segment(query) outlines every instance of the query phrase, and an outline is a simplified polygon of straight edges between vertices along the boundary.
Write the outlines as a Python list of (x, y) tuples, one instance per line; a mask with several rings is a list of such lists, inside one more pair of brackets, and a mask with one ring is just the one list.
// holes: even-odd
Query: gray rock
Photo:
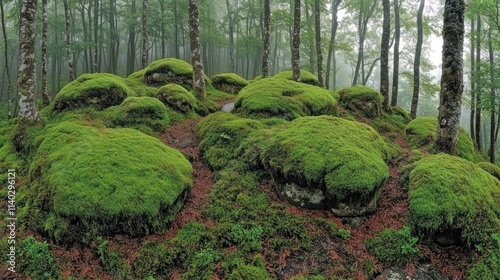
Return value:
[(233, 103), (229, 103), (224, 105), (224, 106), (221, 107), (221, 111), (224, 112), (231, 112), (234, 108), (234, 101)]
[(424, 265), (418, 267), (415, 275), (410, 276), (406, 273), (404, 269), (397, 267), (393, 267), (385, 269), (376, 279), (393, 280), (443, 280), (448, 279), (442, 275), (428, 264)]

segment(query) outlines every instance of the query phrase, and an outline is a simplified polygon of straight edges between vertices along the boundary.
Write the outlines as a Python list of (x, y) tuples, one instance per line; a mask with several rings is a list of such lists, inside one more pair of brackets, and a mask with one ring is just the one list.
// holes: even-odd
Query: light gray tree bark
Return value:
[(331, 5), (332, 11), (332, 16), (331, 35), (329, 45), (327, 58), (326, 73), (325, 83), (326, 87), (330, 89), (329, 83), (331, 70), (334, 74), (333, 79), (332, 88), (336, 88), (336, 71), (335, 66), (332, 70), (331, 64), (334, 59), (335, 61), (334, 46), (337, 32), (338, 24), (338, 8), (342, 0), (333, 0)]
[(7, 93), (8, 97), (7, 102), (7, 113), (8, 119), (12, 119), (12, 88), (10, 76), (10, 71), (8, 57), (8, 41), (5, 24), (5, 19), (4, 6), (3, 1), (0, 1), (0, 9), (1, 19), (3, 38), (5, 47), (4, 48), (4, 69), (6, 73), (7, 81)]
[(142, 50), (141, 63), (141, 67), (142, 69), (146, 68), (147, 64), (148, 56), (148, 40), (147, 19), (147, 12), (148, 2), (147, 0), (143, 0), (142, 3)]
[(270, 0), (265, 0), (264, 3), (264, 14), (263, 37), (263, 41), (262, 64), (262, 77), (265, 78), (269, 76), (269, 67), (270, 45), (270, 17), (271, 13), (270, 8)]
[(399, 65), (400, 31), (400, 4), (401, 4), (400, 0), (394, 0), (394, 12), (395, 28), (394, 43), (393, 56), (394, 54), (393, 61), (393, 70), (392, 85), (392, 89), (391, 106), (397, 106), (398, 102), (399, 78)]
[(71, 17), (68, 2), (68, 0), (63, 0), (65, 15), (66, 37), (66, 51), (67, 55), (68, 73), (69, 80), (70, 82), (74, 80), (75, 78), (74, 64), (73, 60), (72, 45), (71, 47), (72, 42), (70, 18)]
[(41, 59), (42, 66), (41, 71), (42, 71), (41, 75), (42, 99), (44, 105), (48, 105), (50, 102), (50, 98), (48, 94), (47, 71), (48, 73), (47, 66), (47, 31), (48, 27), (47, 6), (47, 0), (42, 0), (42, 27), (41, 50), (42, 54)]
[(317, 62), (318, 80), (321, 87), (323, 87), (324, 83), (323, 76), (323, 68), (322, 64), (323, 62), (323, 58), (321, 44), (321, 32), (320, 11), (320, 0), (315, 0), (315, 33), (316, 48)]
[(386, 112), (389, 107), (389, 51), (390, 29), (390, 0), (383, 0), (383, 29), (381, 43), (381, 48), (380, 71), (380, 92), (384, 98), (383, 104), (383, 108)]
[(296, 82), (301, 80), (300, 73), (300, 38), (301, 16), (301, 5), (300, 0), (294, 0), (294, 22), (293, 27), (292, 50), (292, 64), (293, 78)]
[(206, 94), (205, 91), (205, 82), (203, 65), (200, 48), (200, 42), (199, 19), (199, 12), (197, 2), (196, 0), (189, 0), (188, 4), (189, 22), (190, 47), (191, 51), (191, 57), (193, 69), (193, 88), (195, 95), (198, 99), (205, 99)]
[(420, 65), (422, 48), (423, 40), (423, 12), (425, 4), (425, 0), (421, 0), (419, 8), (417, 15), (417, 42), (415, 51), (414, 68), (414, 81), (413, 94), (411, 106), (411, 110), (410, 115), (412, 119), (416, 118), (418, 102), (420, 90)]

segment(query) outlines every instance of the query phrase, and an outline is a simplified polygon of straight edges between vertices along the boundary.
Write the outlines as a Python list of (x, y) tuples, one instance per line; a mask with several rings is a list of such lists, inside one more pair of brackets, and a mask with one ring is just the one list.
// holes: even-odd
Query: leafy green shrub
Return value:
[(356, 114), (360, 114), (366, 117), (375, 117), (380, 116), (381, 112), (381, 107), (383, 100), (383, 96), (379, 93), (371, 88), (366, 86), (361, 86), (356, 86), (345, 88), (339, 91), (340, 98), (339, 99), (339, 103), (347, 109), (351, 111)]
[(156, 97), (162, 102), (166, 105), (171, 107), (183, 113), (191, 111), (196, 107), (196, 99), (193, 94), (189, 92), (181, 86), (176, 84), (168, 84), (158, 89), (157, 95)]
[(500, 279), (500, 233), (492, 235), (493, 244), (484, 248), (480, 248), (481, 258), (478, 262), (471, 266), (467, 271), (468, 279), (475, 280), (489, 280)]
[(490, 174), (496, 178), (500, 180), (500, 167), (495, 164), (488, 162), (478, 162), (477, 165)]
[[(319, 86), (319, 81), (318, 79), (315, 75), (308, 71), (304, 70), (300, 70), (300, 73), (301, 77), (300, 82), (303, 83), (315, 86)], [(290, 80), (293, 80), (293, 71), (291, 70), (286, 70), (288, 71), (283, 71), (273, 76), (274, 78)]]
[(232, 73), (220, 73), (222, 74), (218, 74), (211, 77), (212, 83), (212, 84), (216, 89), (229, 93), (234, 94), (238, 94), (240, 90), (249, 84), (248, 81), (236, 74)]
[(56, 96), (54, 100), (54, 105), (53, 109), (58, 112), (84, 107), (93, 107), (99, 110), (102, 110), (108, 107), (114, 106), (119, 104), (128, 97), (132, 96), (136, 96), (138, 95), (127, 86), (122, 78), (112, 74), (102, 73), (93, 73), (91, 74), (84, 74), (79, 77), (62, 88), (60, 92)]
[(405, 227), (398, 231), (391, 228), (385, 228), (375, 237), (365, 241), (367, 248), (379, 261), (383, 262), (388, 266), (397, 266), (404, 267), (408, 261), (416, 263), (421, 259), (422, 255), (418, 248), (415, 246), (418, 240), (418, 238), (412, 236), (410, 227)]
[(439, 154), (424, 158), (413, 165), (414, 167), (409, 176), (409, 225), (422, 237), (434, 237), (438, 234), (449, 230), (458, 232), (462, 241), (468, 244), (481, 244), (488, 240), (491, 233), (500, 232), (500, 182), (476, 165), (466, 160), (444, 154)]
[(183, 202), (184, 195), (191, 184), (192, 169), (190, 164), (181, 153), (165, 145), (159, 140), (132, 129), (101, 129), (64, 122), (47, 129), (44, 135), (39, 138), (40, 144), (30, 170), (30, 182), (27, 190), (27, 205), (23, 212), (29, 228), (48, 234), (56, 243), (69, 243), (87, 241), (98, 235), (107, 235), (117, 233), (125, 233), (131, 236), (139, 236), (165, 229), (173, 219)]
[(120, 258), (119, 254), (113, 251), (109, 247), (109, 242), (101, 240), (100, 244), (97, 247), (97, 255), (102, 266), (104, 270), (112, 276), (117, 279), (130, 279), (130, 268), (126, 262)]
[(123, 101), (120, 105), (109, 108), (105, 111), (105, 116), (109, 121), (112, 127), (116, 126), (131, 127), (135, 128), (138, 125), (145, 125), (155, 131), (162, 131), (170, 122), (165, 106), (160, 101), (155, 98), (149, 97), (129, 97)]
[(20, 241), (19, 252), (17, 258), (19, 271), (24, 274), (34, 279), (48, 279), (46, 280), (60, 279), (59, 274), (60, 272), (56, 264), (52, 253), (47, 242), (37, 242), (34, 237), (30, 236)]
[(328, 90), (321, 88), (305, 84), (287, 80), (274, 78), (266, 78), (253, 83), (241, 90), (235, 102), (235, 112), (240, 113), (246, 116), (263, 117), (278, 117), (290, 120), (303, 116), (316, 115), (337, 115), (336, 103), (337, 103)]

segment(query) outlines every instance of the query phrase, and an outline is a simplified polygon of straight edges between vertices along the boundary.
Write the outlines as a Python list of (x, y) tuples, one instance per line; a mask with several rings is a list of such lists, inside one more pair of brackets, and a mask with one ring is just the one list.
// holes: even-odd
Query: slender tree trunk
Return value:
[(470, 125), (470, 134), (472, 139), (476, 144), (475, 133), (475, 123), (476, 97), (475, 93), (476, 89), (475, 78), (475, 50), (475, 19), (471, 19), (471, 33), (470, 46), (471, 50), (470, 55), (471, 63), (470, 72), (471, 90), (470, 88), (471, 96), (471, 104)]
[(64, 7), (65, 13), (66, 38), (66, 52), (67, 56), (68, 72), (69, 82), (73, 81), (75, 78), (75, 74), (73, 58), (72, 49), (71, 28), (70, 19), (71, 17), (68, 2), (68, 0), (63, 0)]
[(12, 119), (12, 88), (10, 75), (10, 71), (8, 59), (8, 41), (5, 24), (5, 20), (4, 5), (3, 1), (0, 1), (0, 8), (2, 28), (3, 38), (5, 47), (4, 48), (4, 69), (6, 73), (7, 79), (7, 93), (8, 97), (7, 102), (7, 113), (8, 119)]
[(148, 2), (147, 0), (143, 0), (142, 3), (142, 50), (141, 63), (141, 67), (142, 69), (146, 68), (147, 64), (148, 56), (148, 42), (147, 21), (147, 8)]
[(464, 13), (465, 7), (464, 0), (446, 0), (444, 12), (443, 33), (442, 70), (440, 100), (437, 131), (436, 148), (438, 151), (454, 155), (458, 152), (456, 148), (457, 142), (461, 111), (463, 87), (463, 60), (464, 22)]
[(383, 0), (383, 30), (381, 44), (381, 51), (380, 68), (381, 66), (380, 75), (380, 92), (384, 98), (383, 104), (383, 108), (386, 112), (389, 108), (389, 51), (390, 29), (390, 0)]
[(93, 43), (94, 49), (94, 58), (93, 62), (94, 72), (98, 72), (98, 51), (99, 47), (98, 38), (98, 30), (101, 29), (102, 31), (102, 28), (98, 28), (99, 10), (99, 0), (95, 0), (94, 3), (94, 45)]
[(425, 4), (425, 0), (421, 0), (417, 16), (417, 33), (418, 31), (417, 39), (417, 43), (415, 52), (414, 73), (414, 81), (413, 94), (411, 106), (411, 111), (410, 115), (412, 119), (416, 118), (418, 102), (420, 90), (420, 64), (422, 48), (423, 40), (423, 12)]
[(235, 68), (234, 49), (234, 34), (233, 36), (234, 31), (232, 13), (231, 9), (230, 0), (226, 0), (226, 3), (228, 15), (229, 38), (229, 60), (230, 72), (235, 72)]
[[(83, 29), (83, 37), (86, 44), (88, 33), (88, 25), (86, 22), (85, 7), (86, 3), (82, 2), (82, 0), (79, 0), (80, 7), (79, 8), (81, 18), (82, 22), (81, 24)], [(88, 55), (87, 51), (87, 47), (85, 45), (83, 52), (83, 59), (82, 66), (84, 70), (82, 71), (86, 72), (89, 72)], [(73, 60), (76, 62), (79, 60), (75, 59)], [(73, 26), (75, 26), (74, 21), (73, 22)]]
[(195, 95), (197, 98), (202, 100), (205, 99), (205, 80), (204, 76), (203, 63), (201, 57), (200, 46), (199, 15), (198, 6), (196, 0), (189, 0), (188, 5), (189, 16), (190, 42), (191, 55), (192, 59), (193, 71), (193, 87)]
[(47, 0), (42, 0), (42, 31), (41, 46), (41, 50), (42, 54), (41, 59), (42, 66), (41, 71), (42, 71), (41, 76), (42, 96), (42, 100), (44, 105), (48, 105), (50, 103), (50, 99), (48, 94), (47, 75), (47, 31), (48, 27), (47, 6)]
[(20, 122), (33, 121), (40, 121), (38, 110), (36, 103), (36, 52), (35, 48), (36, 44), (36, 24), (37, 0), (23, 0), (22, 4), (20, 25), (19, 38), (19, 67), (17, 84), (19, 95), (19, 118)]
[(136, 14), (136, 2), (137, 1), (133, 0), (131, 2), (131, 10), (130, 8), (132, 21), (128, 27), (128, 48), (127, 55), (128, 53), (127, 60), (127, 76), (133, 73), (135, 68), (136, 54), (136, 20), (135, 22)]
[(359, 38), (358, 43), (358, 57), (353, 79), (352, 86), (358, 84), (358, 80), (360, 73), (360, 68), (362, 73), (361, 77), (362, 79), (362, 84), (365, 84), (364, 75), (364, 43), (366, 36), (368, 22), (372, 15), (375, 10), (378, 1), (372, 1), (370, 8), (367, 12), (365, 11), (364, 0), (360, 0), (360, 7), (358, 21), (358, 34)]
[(392, 95), (391, 102), (391, 106), (398, 106), (398, 99), (399, 77), (399, 65), (400, 31), (400, 14), (399, 10), (400, 4), (400, 0), (394, 0), (394, 11), (395, 27), (395, 31), (394, 40), (395, 38), (393, 54), (394, 55), (393, 60)]
[[(308, 58), (309, 56), (309, 71), (314, 74), (314, 61), (315, 53), (314, 55), (315, 50), (314, 45), (314, 36), (307, 36), (306, 38), (310, 40), (308, 40), (309, 45), (307, 49), (308, 49), (309, 53)], [(307, 30), (306, 34), (312, 34), (314, 31), (312, 26), (312, 22), (314, 20), (310, 18), (314, 17), (314, 15), (311, 16), (309, 12), (309, 3), (306, 1), (304, 1), (305, 11)]]
[(321, 44), (321, 32), (320, 11), (320, 0), (315, 0), (315, 32), (316, 48), (317, 60), (318, 80), (321, 87), (325, 86), (324, 85), (323, 74), (323, 68), (322, 64), (323, 62), (323, 58)]
[(269, 76), (269, 65), (270, 43), (270, 13), (271, 15), (270, 6), (270, 0), (265, 0), (264, 3), (264, 23), (263, 40), (264, 46), (263, 44), (262, 61), (262, 77), (265, 78)]
[[(333, 0), (332, 5), (331, 3), (332, 11), (331, 13), (332, 15), (331, 36), (330, 39), (328, 50), (326, 70), (326, 75), (325, 82), (326, 88), (330, 89), (329, 83), (330, 79), (330, 75), (331, 71), (336, 72), (335, 66), (333, 69), (331, 67), (332, 59), (334, 59), (334, 47), (336, 36), (338, 25), (338, 8), (342, 0)], [(334, 79), (333, 84), (335, 84), (335, 80)]]
[(475, 121), (475, 134), (476, 132), (475, 138), (478, 150), (480, 151), (482, 150), (481, 131), (481, 116), (482, 112), (481, 105), (482, 91), (483, 89), (481, 73), (481, 19), (480, 15), (477, 15), (477, 24), (476, 28), (477, 33), (476, 42), (476, 68), (475, 70), (476, 74), (474, 78), (476, 83), (476, 105), (475, 114), (476, 112)]
[(300, 0), (294, 0), (294, 23), (293, 27), (292, 50), (292, 64), (293, 78), (296, 82), (301, 80), (300, 71), (300, 32), (301, 18), (300, 20), (301, 14), (301, 5)]
[(494, 66), (495, 68), (494, 59), (494, 53), (492, 39), (492, 27), (490, 26), (488, 33), (488, 40), (489, 60), (489, 64), (490, 84), (491, 82), (490, 89), (490, 102), (491, 106), (490, 123), (490, 137), (489, 158), (491, 163), (495, 163), (496, 159), (496, 135), (495, 135), (497, 123), (496, 122), (496, 116), (495, 112), (496, 108), (496, 89), (494, 85), (495, 81)]

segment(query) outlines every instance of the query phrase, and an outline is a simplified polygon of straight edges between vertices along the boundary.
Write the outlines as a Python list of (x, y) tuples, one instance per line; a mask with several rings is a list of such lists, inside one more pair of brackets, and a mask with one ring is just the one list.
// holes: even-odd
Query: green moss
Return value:
[(467, 269), (467, 273), (468, 279), (475, 280), (480, 280), (487, 279), (489, 280), (500, 279), (500, 233), (492, 234), (492, 244), (486, 247), (478, 247), (481, 254), (481, 259)]
[(170, 121), (165, 107), (158, 99), (150, 97), (129, 97), (123, 101), (120, 105), (109, 108), (105, 111), (105, 117), (110, 123), (110, 127), (120, 126), (124, 127), (141, 128), (141, 125), (145, 125), (154, 131), (162, 131), (169, 125)]
[(412, 120), (410, 116), (410, 112), (407, 110), (403, 108), (398, 106), (394, 106), (393, 108), (392, 106), (390, 112), (394, 115), (400, 116), (403, 120), (405, 123), (409, 123)]
[(134, 91), (140, 96), (144, 96), (155, 97), (158, 89), (155, 87), (147, 86), (144, 82), (144, 75), (146, 71), (146, 69), (142, 69), (129, 75), (126, 79), (124, 79), (126, 85)]
[(259, 266), (247, 265), (243, 264), (238, 267), (234, 269), (231, 273), (228, 278), (230, 280), (246, 280), (255, 279), (268, 280), (273, 279), (267, 271), (266, 271), (265, 267), (257, 267)]
[(420, 161), (414, 164), (414, 168), (409, 175), (409, 223), (420, 236), (434, 237), (436, 234), (447, 231), (453, 231), (459, 233), (461, 240), (467, 244), (484, 243), (492, 233), (500, 232), (500, 182), (476, 165), (466, 160), (444, 154), (439, 154), (424, 158)]
[[(300, 70), (301, 79), (300, 80), (301, 83), (309, 84), (315, 86), (319, 86), (319, 82), (317, 77), (315, 75), (308, 71), (304, 70)], [(288, 71), (283, 71), (273, 76), (274, 78), (290, 80), (293, 80), (293, 71), (291, 70), (286, 70)]]
[(84, 74), (79, 77), (62, 88), (60, 92), (56, 96), (54, 100), (54, 110), (58, 112), (62, 111), (91, 106), (99, 110), (112, 106), (120, 104), (125, 98), (132, 96), (137, 96), (137, 94), (128, 87), (124, 82), (122, 78), (112, 74), (102, 73), (94, 73), (92, 74)]
[(220, 73), (222, 74), (218, 74), (211, 77), (212, 85), (219, 90), (233, 94), (238, 94), (240, 90), (249, 84), (249, 82), (243, 78), (236, 74), (232, 73)]
[(477, 165), (490, 174), (496, 178), (500, 180), (500, 168), (498, 165), (488, 162), (478, 162)]
[(134, 237), (162, 230), (167, 227), (182, 204), (183, 196), (191, 184), (192, 169), (189, 163), (181, 153), (166, 146), (158, 140), (132, 129), (100, 129), (64, 122), (47, 130), (40, 140), (40, 144), (30, 170), (30, 182), (27, 191), (27, 205), (23, 212), (28, 227), (39, 232), (46, 233), (57, 243), (89, 242), (94, 236), (124, 233)]
[(145, 71), (144, 75), (147, 76), (153, 73), (166, 73), (170, 72), (175, 75), (191, 75), (193, 71), (191, 64), (183, 60), (174, 58), (164, 58), (166, 59), (161, 59), (151, 62)]
[(276, 133), (271, 133), (270, 139), (255, 139), (263, 145), (260, 155), (265, 168), (288, 181), (313, 188), (320, 188), (325, 187), (327, 193), (337, 199), (344, 199), (352, 196), (357, 197), (364, 197), (369, 195), (383, 184), (388, 177), (388, 168), (384, 161), (388, 155), (388, 148), (376, 131), (364, 124), (333, 117), (321, 116), (299, 118), (287, 124), (270, 128)]
[(381, 113), (381, 107), (383, 100), (383, 96), (379, 93), (371, 88), (366, 86), (361, 86), (360, 85), (342, 89), (339, 92), (339, 103), (347, 109), (352, 111), (355, 114), (360, 114), (366, 117), (378, 117)]
[(46, 242), (37, 242), (34, 237), (30, 236), (20, 241), (18, 248), (18, 254), (16, 257), (16, 270), (33, 279), (49, 280), (60, 279), (59, 274), (60, 272), (55, 262), (53, 254)]
[(244, 88), (238, 96), (235, 102), (235, 112), (248, 116), (265, 117), (281, 117), (290, 120), (303, 116), (316, 115), (337, 115), (336, 102), (328, 90), (313, 86), (282, 79), (270, 78), (266, 78), (255, 82)]
[(229, 113), (219, 112), (208, 116), (199, 122), (197, 134), (200, 140), (199, 148), (201, 152), (207, 160), (211, 167), (217, 169), (222, 169), (231, 160), (237, 158), (237, 149), (245, 138), (251, 133), (263, 127), (263, 125), (257, 121), (254, 120), (241, 118)]
[(110, 249), (109, 242), (100, 240), (100, 244), (97, 247), (97, 255), (99, 259), (100, 263), (104, 270), (116, 279), (124, 279), (122, 280), (130, 279), (130, 273), (131, 275), (130, 267), (127, 262), (123, 260), (123, 256), (121, 256), (116, 252)]
[[(433, 145), (436, 138), (437, 130), (437, 118), (431, 117), (418, 117), (407, 125), (405, 129), (405, 135), (407, 140), (411, 146), (416, 147), (421, 147), (428, 146), (429, 150), (432, 150)], [(460, 127), (459, 131), (457, 147), (458, 147), (458, 156), (473, 162), (476, 154), (472, 139), (470, 137), (464, 129)]]
[(196, 99), (193, 94), (189, 92), (181, 86), (176, 84), (168, 84), (159, 88), (156, 96), (160, 101), (174, 109), (183, 113), (191, 111), (196, 107)]

